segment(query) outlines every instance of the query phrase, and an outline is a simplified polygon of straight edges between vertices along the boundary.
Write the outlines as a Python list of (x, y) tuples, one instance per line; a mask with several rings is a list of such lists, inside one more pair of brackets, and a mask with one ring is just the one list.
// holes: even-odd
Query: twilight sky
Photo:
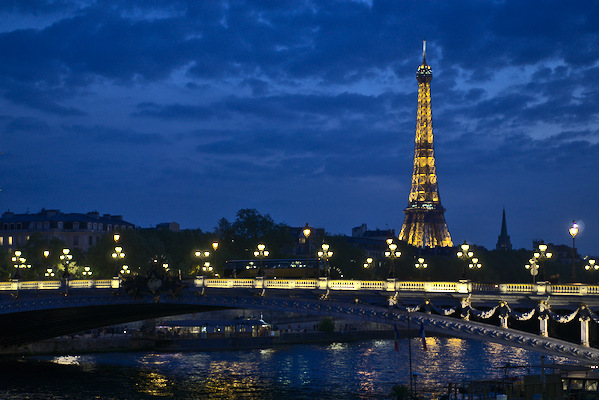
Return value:
[(455, 244), (466, 241), (494, 248), (500, 228), (502, 207), (506, 208), (508, 228), (514, 248), (531, 248), (532, 238), (572, 245), (567, 230), (573, 218), (584, 225), (575, 243), (582, 253), (599, 254), (599, 1), (580, 2), (511, 0), (501, 1), (356, 1), (38, 0), (4, 0), (0, 2), (0, 113), (1, 211), (37, 212), (43, 207), (75, 212), (122, 214), (126, 220), (144, 227), (175, 220), (184, 228), (213, 229), (222, 216), (232, 221), (238, 208), (254, 208), (292, 226), (323, 226), (328, 232), (351, 234), (351, 228), (366, 222), (369, 228), (401, 228), (407, 204), (412, 167), (417, 95), (416, 69), (421, 62), (422, 39), (427, 39), (427, 62), (433, 67), (432, 106), (439, 188), (449, 229)]

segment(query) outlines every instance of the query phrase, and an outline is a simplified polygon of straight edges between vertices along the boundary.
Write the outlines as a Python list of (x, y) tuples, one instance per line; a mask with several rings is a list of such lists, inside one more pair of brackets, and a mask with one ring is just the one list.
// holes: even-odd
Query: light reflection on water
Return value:
[[(198, 353), (113, 353), (81, 356), (33, 357), (11, 362), (5, 361), (0, 376), (0, 399), (34, 398), (39, 399), (148, 399), (157, 398), (180, 399), (330, 399), (336, 398), (353, 399), (386, 398), (394, 384), (408, 384), (409, 370), (408, 343), (404, 338), (400, 343), (400, 351), (395, 353), (393, 340), (383, 340), (325, 345), (298, 345), (259, 350), (221, 351)], [(416, 387), (420, 392), (424, 388), (441, 390), (449, 382), (503, 376), (503, 366), (508, 362), (513, 365), (539, 364), (540, 354), (490, 343), (473, 342), (449, 338), (427, 338), (428, 351), (423, 351), (421, 339), (412, 339), (412, 371), (417, 374)], [(547, 362), (570, 362), (560, 357), (547, 357)]]

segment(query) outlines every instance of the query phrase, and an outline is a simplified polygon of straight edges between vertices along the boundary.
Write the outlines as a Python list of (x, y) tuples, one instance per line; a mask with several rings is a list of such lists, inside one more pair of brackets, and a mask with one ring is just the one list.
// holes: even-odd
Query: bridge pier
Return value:
[(318, 288), (322, 290), (327, 290), (328, 288), (328, 278), (326, 277), (320, 277), (318, 283)]

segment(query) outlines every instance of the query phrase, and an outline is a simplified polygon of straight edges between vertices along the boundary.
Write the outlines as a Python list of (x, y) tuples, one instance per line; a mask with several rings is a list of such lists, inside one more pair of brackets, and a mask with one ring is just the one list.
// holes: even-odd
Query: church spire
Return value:
[(498, 241), (496, 245), (496, 250), (510, 250), (512, 249), (512, 245), (510, 240), (510, 236), (508, 235), (507, 228), (506, 219), (505, 208), (503, 208), (503, 212), (501, 228), (500, 234), (498, 237)]

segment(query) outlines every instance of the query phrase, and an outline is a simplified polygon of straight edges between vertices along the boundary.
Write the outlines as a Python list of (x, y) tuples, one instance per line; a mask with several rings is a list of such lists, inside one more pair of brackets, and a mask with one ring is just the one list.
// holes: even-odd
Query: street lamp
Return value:
[(311, 228), (310, 230), (309, 226), (307, 222), (303, 230), (303, 234), (305, 238), (306, 254), (306, 268), (308, 268), (309, 252), (309, 237), (311, 233)]
[(60, 256), (60, 260), (63, 262), (65, 271), (63, 275), (64, 278), (67, 279), (69, 278), (69, 264), (71, 261), (73, 256), (70, 253), (70, 249), (66, 248), (64, 248), (61, 255)]
[(539, 260), (540, 279), (545, 282), (545, 269), (543, 264), (543, 260), (552, 258), (552, 253), (547, 251), (548, 246), (544, 243), (540, 243), (538, 246), (539, 252), (537, 252), (533, 253), (534, 257)]
[(400, 257), (401, 255), (401, 251), (396, 251), (397, 249), (397, 244), (393, 243), (393, 239), (389, 238), (386, 242), (387, 242), (389, 250), (385, 251), (385, 256), (389, 258), (390, 258), (390, 266), (388, 275), (388, 279), (393, 279), (395, 276), (395, 269), (394, 265), (395, 259)]
[(323, 249), (317, 253), (320, 258), (323, 259), (323, 264), (326, 278), (328, 279), (330, 274), (330, 268), (327, 264), (328, 258), (332, 257), (333, 253), (333, 252), (329, 250), (330, 246), (328, 244), (324, 243), (323, 243), (321, 247)]
[(422, 271), (428, 267), (428, 264), (426, 263), (424, 258), (418, 258), (417, 263), (415, 263), (415, 266), (418, 271), (419, 269), (420, 280), (422, 280)]
[[(208, 260), (206, 260), (210, 255), (210, 251), (197, 251), (194, 253), (196, 257), (205, 259), (202, 269), (203, 273), (208, 272), (212, 273), (213, 269), (213, 268)], [(215, 242), (213, 243), (213, 247), (214, 249), (214, 244), (216, 243), (216, 247), (218, 247), (218, 243)], [(235, 272), (234, 275), (236, 275)]]
[(595, 272), (598, 268), (599, 270), (599, 265), (596, 264), (596, 260), (594, 259), (590, 259), (587, 261), (587, 265), (585, 265), (585, 270), (590, 271), (591, 273), (591, 283), (595, 282), (594, 281), (593, 276), (594, 270)]
[(16, 250), (15, 252), (14, 250), (14, 255), (11, 260), (13, 261), (15, 270), (16, 268), (13, 278), (16, 279), (20, 279), (21, 275), (20, 270), (22, 269), (26, 269), (31, 268), (31, 264), (26, 264), (26, 258), (22, 256), (22, 252), (18, 250)]
[(257, 251), (254, 251), (254, 256), (260, 259), (260, 267), (258, 272), (258, 276), (263, 276), (263, 259), (264, 257), (268, 257), (269, 253), (269, 251), (265, 250), (266, 246), (262, 243), (257, 245)]
[[(123, 251), (122, 247), (118, 246), (114, 247), (114, 251), (111, 255), (111, 256), (115, 261), (117, 265), (117, 270), (120, 274), (121, 275), (126, 275), (130, 273), (130, 271), (126, 265), (124, 265), (119, 270), (120, 264), (119, 260), (123, 260), (125, 258), (125, 254)], [(119, 234), (115, 234), (114, 237), (115, 242), (117, 242), (119, 238)]]
[(92, 273), (91, 268), (89, 266), (85, 266), (83, 272), (82, 270), (82, 274), (83, 276), (87, 276), (91, 277)]
[(536, 275), (538, 274), (538, 270), (537, 259), (533, 257), (534, 258), (529, 259), (529, 264), (525, 265), (525, 269), (530, 270), (530, 274), (532, 275), (533, 280), (533, 284), (536, 283)]
[(464, 241), (464, 243), (460, 246), (461, 250), (457, 252), (457, 256), (464, 261), (464, 266), (462, 274), (462, 278), (465, 279), (467, 278), (467, 268), (469, 261), (469, 259), (473, 257), (474, 253), (471, 251), (469, 251), (470, 246), (468, 245), (466, 241)]
[(569, 232), (572, 237), (573, 241), (572, 252), (572, 280), (574, 283), (575, 279), (575, 238), (579, 231), (579, 227), (577, 223), (573, 220), (571, 225), (569, 229)]
[(212, 274), (213, 270), (213, 267), (211, 266), (209, 261), (205, 261), (207, 262), (204, 262), (204, 266), (202, 267), (202, 271), (206, 273), (207, 272), (211, 274)]
[(373, 260), (373, 258), (369, 257), (366, 259), (366, 263), (364, 263), (364, 268), (368, 268), (367, 269), (371, 267)]
[(482, 267), (482, 264), (478, 263), (479, 259), (475, 257), (474, 256), (471, 260), (471, 262), (468, 266), (470, 270), (472, 270), (472, 278), (474, 281), (474, 272)]

